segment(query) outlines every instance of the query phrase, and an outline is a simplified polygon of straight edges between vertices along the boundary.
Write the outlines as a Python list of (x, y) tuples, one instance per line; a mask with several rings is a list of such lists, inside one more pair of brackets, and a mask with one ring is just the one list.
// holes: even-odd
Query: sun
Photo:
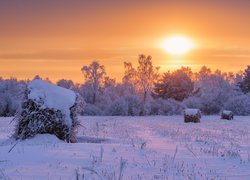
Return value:
[(190, 51), (194, 46), (191, 40), (183, 36), (172, 36), (166, 39), (162, 42), (162, 48), (167, 52), (172, 55), (182, 55)]

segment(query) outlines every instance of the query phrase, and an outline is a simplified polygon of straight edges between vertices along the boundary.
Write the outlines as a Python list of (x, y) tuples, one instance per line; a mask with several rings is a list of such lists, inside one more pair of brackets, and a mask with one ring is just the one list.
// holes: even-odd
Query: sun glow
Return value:
[(194, 46), (192, 42), (192, 41), (185, 37), (181, 36), (173, 36), (164, 40), (161, 45), (163, 49), (167, 52), (172, 55), (181, 55), (186, 53), (190, 51)]

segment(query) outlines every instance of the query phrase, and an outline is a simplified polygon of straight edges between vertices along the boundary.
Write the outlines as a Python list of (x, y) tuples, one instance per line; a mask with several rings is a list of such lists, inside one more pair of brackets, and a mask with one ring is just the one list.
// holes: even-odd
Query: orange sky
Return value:
[[(61, 78), (70, 79), (79, 82), (83, 82), (83, 76), (80, 70), (83, 65), (89, 64), (92, 60), (96, 60), (105, 65), (107, 73), (112, 77), (120, 80), (123, 74), (123, 61), (130, 61), (135, 64), (139, 54), (152, 55), (154, 65), (161, 67), (161, 72), (184, 66), (189, 66), (196, 71), (204, 64), (213, 69), (219, 68), (224, 71), (234, 71), (243, 70), (250, 62), (250, 1), (243, 0), (207, 1), (184, 0), (166, 1), (122, 1), (99, 1), (95, 0), (90, 2), (85, 1), (49, 0), (40, 1), (36, 0), (13, 0), (11, 1), (0, 1), (0, 76), (7, 77), (13, 76), (23, 79), (31, 78), (38, 74), (44, 77), (48, 77), (54, 81)], [(196, 47), (189, 53), (178, 58), (169, 55), (158, 46), (164, 38), (178, 34), (183, 35), (195, 41)]]

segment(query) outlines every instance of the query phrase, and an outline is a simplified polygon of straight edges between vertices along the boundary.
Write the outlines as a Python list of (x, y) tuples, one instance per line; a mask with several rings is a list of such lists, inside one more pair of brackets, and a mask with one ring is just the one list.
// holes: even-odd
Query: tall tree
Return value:
[(83, 66), (81, 70), (83, 74), (85, 79), (85, 83), (90, 85), (92, 89), (92, 103), (95, 104), (96, 102), (96, 98), (98, 91), (100, 88), (106, 74), (104, 66), (99, 64), (97, 61), (93, 61), (89, 66)]
[(154, 83), (157, 79), (158, 77), (158, 73), (159, 67), (154, 67), (152, 63), (152, 57), (150, 56), (146, 56), (142, 54), (138, 56), (138, 64), (139, 64), (137, 68), (133, 68), (132, 64), (130, 62), (126, 62), (124, 63), (125, 69), (125, 74), (123, 78), (123, 82), (132, 84), (142, 96), (144, 104), (145, 104), (148, 94), (152, 91)]

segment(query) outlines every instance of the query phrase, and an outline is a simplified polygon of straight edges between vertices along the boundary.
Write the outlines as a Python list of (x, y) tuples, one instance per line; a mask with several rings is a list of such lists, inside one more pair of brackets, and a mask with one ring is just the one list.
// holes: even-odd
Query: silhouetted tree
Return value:
[(167, 99), (172, 98), (176, 100), (181, 101), (189, 96), (190, 96), (194, 89), (194, 83), (191, 79), (191, 70), (187, 72), (188, 68), (183, 68), (178, 70), (177, 70), (172, 73), (168, 72), (163, 74), (163, 76), (156, 84), (155, 82), (155, 87), (153, 93), (154, 96), (158, 98), (160, 98)]
[(57, 82), (56, 84), (61, 87), (63, 87), (67, 89), (71, 89), (74, 90), (75, 89), (74, 85), (75, 86), (72, 80), (68, 80), (62, 79), (58, 81)]
[(250, 66), (248, 66), (245, 70), (243, 74), (243, 78), (242, 82), (239, 83), (239, 86), (243, 93), (249, 93), (250, 91)]

